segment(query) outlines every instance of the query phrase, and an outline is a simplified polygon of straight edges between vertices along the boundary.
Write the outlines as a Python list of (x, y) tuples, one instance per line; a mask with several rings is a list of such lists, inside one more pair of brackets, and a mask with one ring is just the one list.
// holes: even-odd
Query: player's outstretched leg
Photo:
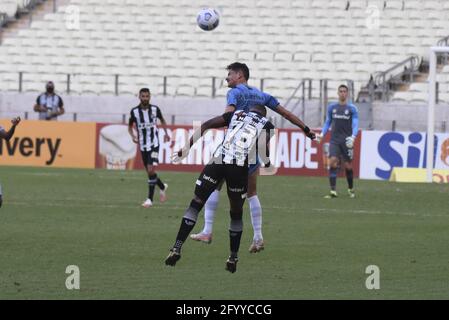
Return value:
[(186, 211), (182, 220), (176, 239), (175, 243), (164, 263), (169, 266), (175, 266), (176, 262), (181, 258), (181, 250), (182, 246), (190, 233), (193, 229), (196, 223), (198, 215), (204, 205), (194, 199), (191, 203), (189, 207)]
[(220, 194), (220, 190), (217, 189), (211, 194), (205, 204), (205, 215), (204, 213), (205, 224), (203, 230), (197, 234), (193, 234), (190, 236), (192, 240), (198, 241), (209, 244), (212, 242), (212, 238), (213, 224), (215, 213), (218, 206)]

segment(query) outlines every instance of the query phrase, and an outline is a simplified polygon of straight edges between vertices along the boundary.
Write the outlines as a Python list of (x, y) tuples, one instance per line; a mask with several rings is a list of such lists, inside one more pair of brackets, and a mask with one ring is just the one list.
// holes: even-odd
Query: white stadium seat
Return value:
[[(449, 35), (448, 1), (431, 0), (427, 1), (409, 0), (392, 0), (384, 1), (371, 0), (367, 1), (350, 0), (346, 11), (348, 0), (293, 0), (285, 1), (253, 0), (234, 3), (224, 0), (214, 0), (212, 5), (222, 11), (220, 25), (215, 31), (205, 32), (197, 27), (195, 19), (198, 7), (190, 1), (87, 0), (68, 0), (66, 5), (76, 5), (81, 9), (81, 30), (67, 30), (65, 9), (62, 4), (55, 13), (49, 13), (13, 34), (5, 34), (0, 50), (1, 62), (0, 73), (5, 81), (0, 82), (0, 90), (10, 90), (19, 70), (46, 71), (80, 74), (73, 84), (73, 91), (82, 95), (84, 89), (96, 94), (113, 94), (115, 74), (129, 79), (120, 91), (126, 94), (135, 94), (134, 87), (146, 82), (148, 75), (157, 78), (155, 92), (161, 92), (163, 76), (169, 76), (168, 95), (210, 95), (211, 86), (204, 86), (189, 77), (225, 77), (224, 66), (235, 61), (242, 61), (250, 65), (253, 77), (274, 77), (273, 88), (280, 89), (277, 84), (287, 79), (298, 80), (304, 76), (317, 80), (324, 78), (332, 80), (353, 79), (357, 88), (366, 83), (372, 73), (389, 67), (413, 54), (427, 56), (429, 46), (434, 45), (441, 38)], [(379, 28), (370, 29), (367, 25), (367, 9), (371, 4), (379, 7), (381, 16)], [(0, 6), (0, 11), (13, 16), (22, 1), (2, 0)], [(40, 78), (30, 78), (23, 89), (33, 91), (42, 86)], [(417, 85), (420, 89), (404, 98), (408, 101), (421, 101), (422, 86)], [(218, 96), (224, 96), (228, 88), (222, 87), (217, 90)], [(401, 99), (402, 93), (398, 93), (397, 99)], [(190, 83), (182, 82), (185, 77)], [(104, 83), (107, 78), (112, 84)]]

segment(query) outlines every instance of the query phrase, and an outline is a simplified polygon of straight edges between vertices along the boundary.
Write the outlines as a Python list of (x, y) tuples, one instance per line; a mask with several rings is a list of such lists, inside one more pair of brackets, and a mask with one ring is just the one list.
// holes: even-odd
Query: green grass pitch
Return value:
[[(79, 170), (0, 167), (0, 175), (4, 196), (3, 206), (0, 210), (0, 299), (422, 299), (449, 299), (449, 232), (448, 185), (402, 184), (374, 181), (356, 181), (357, 199), (349, 199), (346, 195), (346, 180), (338, 179), (339, 199), (322, 199), (328, 191), (327, 178), (287, 177), (260, 177), (259, 194), (264, 209), (263, 228), (266, 250), (256, 255), (247, 252), (252, 238), (252, 231), (247, 204), (244, 213), (244, 230), (237, 273), (231, 274), (224, 270), (229, 248), (228, 236), (229, 208), (225, 193), (222, 193), (214, 229), (214, 238), (211, 246), (188, 240), (184, 245), (182, 258), (174, 268), (164, 266), (164, 260), (173, 243), (184, 211), (191, 199), (197, 174), (160, 172), (161, 178), (169, 184), (169, 201), (161, 206), (156, 199), (154, 208), (144, 210), (140, 205), (147, 193), (145, 172), (113, 172), (102, 170)], [(380, 267), (380, 290), (369, 290), (364, 286), (368, 275), (364, 271), (369, 264)], [(77, 265), (80, 270), (80, 290), (68, 290), (65, 285), (68, 265)], [(194, 232), (199, 231), (203, 224), (202, 213)]]

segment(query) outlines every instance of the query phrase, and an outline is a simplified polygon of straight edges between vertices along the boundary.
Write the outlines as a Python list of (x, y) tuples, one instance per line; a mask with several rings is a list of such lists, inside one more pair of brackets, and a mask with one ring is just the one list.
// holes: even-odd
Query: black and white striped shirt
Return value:
[(150, 104), (147, 109), (143, 109), (140, 105), (132, 109), (130, 115), (129, 122), (131, 126), (134, 122), (137, 128), (139, 143), (141, 151), (150, 151), (152, 148), (159, 147), (159, 140), (157, 124), (157, 119), (162, 120), (162, 114), (159, 107), (154, 105)]
[(257, 145), (259, 137), (264, 131), (269, 135), (265, 139), (265, 145), (268, 140), (269, 142), (270, 130), (275, 128), (267, 118), (256, 112), (249, 112), (247, 113), (242, 110), (233, 113), (227, 113), (223, 115), (225, 120), (228, 125), (228, 129), (223, 141), (216, 151), (214, 155), (217, 158), (221, 157), (224, 163), (234, 163), (240, 166), (247, 165), (250, 159), (252, 165), (257, 162)]
[(47, 108), (47, 111), (41, 112), (39, 112), (39, 120), (56, 120), (56, 118), (49, 119), (48, 114), (52, 112), (57, 112), (60, 107), (61, 109), (64, 105), (62, 98), (59, 95), (55, 94), (51, 94), (43, 93), (37, 97), (36, 104), (43, 106)]

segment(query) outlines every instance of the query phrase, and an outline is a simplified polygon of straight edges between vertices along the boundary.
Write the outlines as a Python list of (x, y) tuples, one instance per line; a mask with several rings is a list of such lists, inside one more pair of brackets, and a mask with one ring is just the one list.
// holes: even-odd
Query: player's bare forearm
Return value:
[(279, 105), (276, 110), (279, 114), (289, 121), (303, 130), (307, 127), (306, 126), (305, 123), (292, 113), (284, 107)]
[(13, 119), (12, 120), (12, 126), (10, 130), (8, 131), (0, 131), (0, 137), (8, 141), (12, 138), (15, 132), (16, 125), (17, 126), (20, 122), (21, 121), (20, 117), (18, 117)]
[(14, 127), (12, 128), (8, 131), (0, 131), (0, 138), (4, 139), (8, 141), (10, 140), (14, 133), (15, 129)]
[(226, 122), (223, 116), (218, 116), (207, 121), (201, 125), (201, 129), (195, 131), (190, 139), (189, 147), (193, 146), (196, 142), (198, 140), (203, 136), (204, 132), (210, 129), (218, 128), (222, 128), (226, 126)]
[(301, 120), (296, 116), (288, 110), (282, 106), (279, 105), (276, 109), (277, 112), (286, 119), (303, 130), (307, 137), (311, 139), (315, 139), (315, 133), (311, 131), (309, 127)]

